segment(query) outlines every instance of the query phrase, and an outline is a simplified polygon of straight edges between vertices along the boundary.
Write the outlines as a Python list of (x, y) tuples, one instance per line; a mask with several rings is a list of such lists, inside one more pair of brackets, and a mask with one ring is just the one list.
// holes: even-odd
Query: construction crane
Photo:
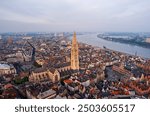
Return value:
[[(23, 49), (23, 48), (27, 43), (32, 47), (31, 60), (33, 63), (35, 60), (35, 50), (36, 50), (34, 46), (28, 41), (25, 41), (24, 45), (22, 47), (22, 54), (23, 58), (24, 56), (28, 56), (27, 55)], [(25, 61), (25, 58), (24, 59)]]
[(35, 60), (35, 50), (36, 50), (34, 46), (28, 41), (27, 42), (32, 48), (32, 52), (31, 61), (34, 62)]
[(21, 51), (24, 62), (26, 61), (26, 57), (25, 59), (26, 55), (23, 50)]

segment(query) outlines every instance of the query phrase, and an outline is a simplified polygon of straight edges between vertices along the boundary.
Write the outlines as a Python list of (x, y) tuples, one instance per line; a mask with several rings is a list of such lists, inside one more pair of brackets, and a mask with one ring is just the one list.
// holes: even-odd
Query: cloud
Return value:
[[(28, 31), (26, 27), (26, 26), (30, 27), (30, 30), (38, 30), (33, 27), (35, 27), (35, 25), (40, 28), (39, 30), (58, 30), (65, 31), (74, 30), (76, 29), (80, 31), (121, 31), (137, 31), (137, 27), (139, 31), (145, 30), (143, 31), (150, 29), (150, 27), (148, 27), (146, 23), (150, 20), (150, 6), (149, 8), (150, 1), (148, 0), (5, 0), (1, 0), (0, 3), (0, 20), (7, 22), (8, 22), (14, 26), (14, 30), (19, 31), (18, 26), (13, 25), (17, 23), (13, 23), (17, 21), (20, 25), (22, 22), (22, 30), (27, 31)], [(6, 24), (2, 26), (8, 29), (3, 29), (9, 31), (9, 29), (7, 23), (4, 23)], [(139, 22), (141, 23), (142, 27), (143, 28), (139, 28)], [(133, 27), (131, 29), (131, 26), (135, 26)], [(1, 22), (0, 25), (1, 27)]]

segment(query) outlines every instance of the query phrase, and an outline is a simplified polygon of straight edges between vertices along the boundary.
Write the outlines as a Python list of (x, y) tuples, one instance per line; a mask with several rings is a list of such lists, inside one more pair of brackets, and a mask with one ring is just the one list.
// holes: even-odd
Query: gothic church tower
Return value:
[(75, 31), (73, 37), (72, 41), (71, 54), (71, 69), (75, 70), (79, 70), (79, 58), (78, 47), (78, 43), (76, 38), (76, 34)]

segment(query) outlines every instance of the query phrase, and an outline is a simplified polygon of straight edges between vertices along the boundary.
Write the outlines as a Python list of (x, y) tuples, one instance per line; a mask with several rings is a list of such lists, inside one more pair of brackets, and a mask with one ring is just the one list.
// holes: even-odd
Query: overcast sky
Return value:
[(42, 31), (53, 32), (58, 31), (56, 32), (62, 31), (60, 32), (71, 31), (69, 32), (75, 31), (80, 32), (78, 31), (87, 32), (102, 32), (111, 31), (115, 32), (119, 31), (126, 32), (132, 31), (133, 32), (150, 32), (150, 0), (0, 0), (0, 32), (19, 32)]

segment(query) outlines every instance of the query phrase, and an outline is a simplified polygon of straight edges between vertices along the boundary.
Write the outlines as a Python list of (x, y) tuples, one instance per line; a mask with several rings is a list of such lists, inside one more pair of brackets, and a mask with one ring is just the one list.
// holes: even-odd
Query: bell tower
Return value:
[(79, 58), (78, 47), (78, 43), (76, 38), (76, 34), (75, 31), (73, 37), (72, 41), (71, 54), (71, 69), (75, 70), (79, 70)]

